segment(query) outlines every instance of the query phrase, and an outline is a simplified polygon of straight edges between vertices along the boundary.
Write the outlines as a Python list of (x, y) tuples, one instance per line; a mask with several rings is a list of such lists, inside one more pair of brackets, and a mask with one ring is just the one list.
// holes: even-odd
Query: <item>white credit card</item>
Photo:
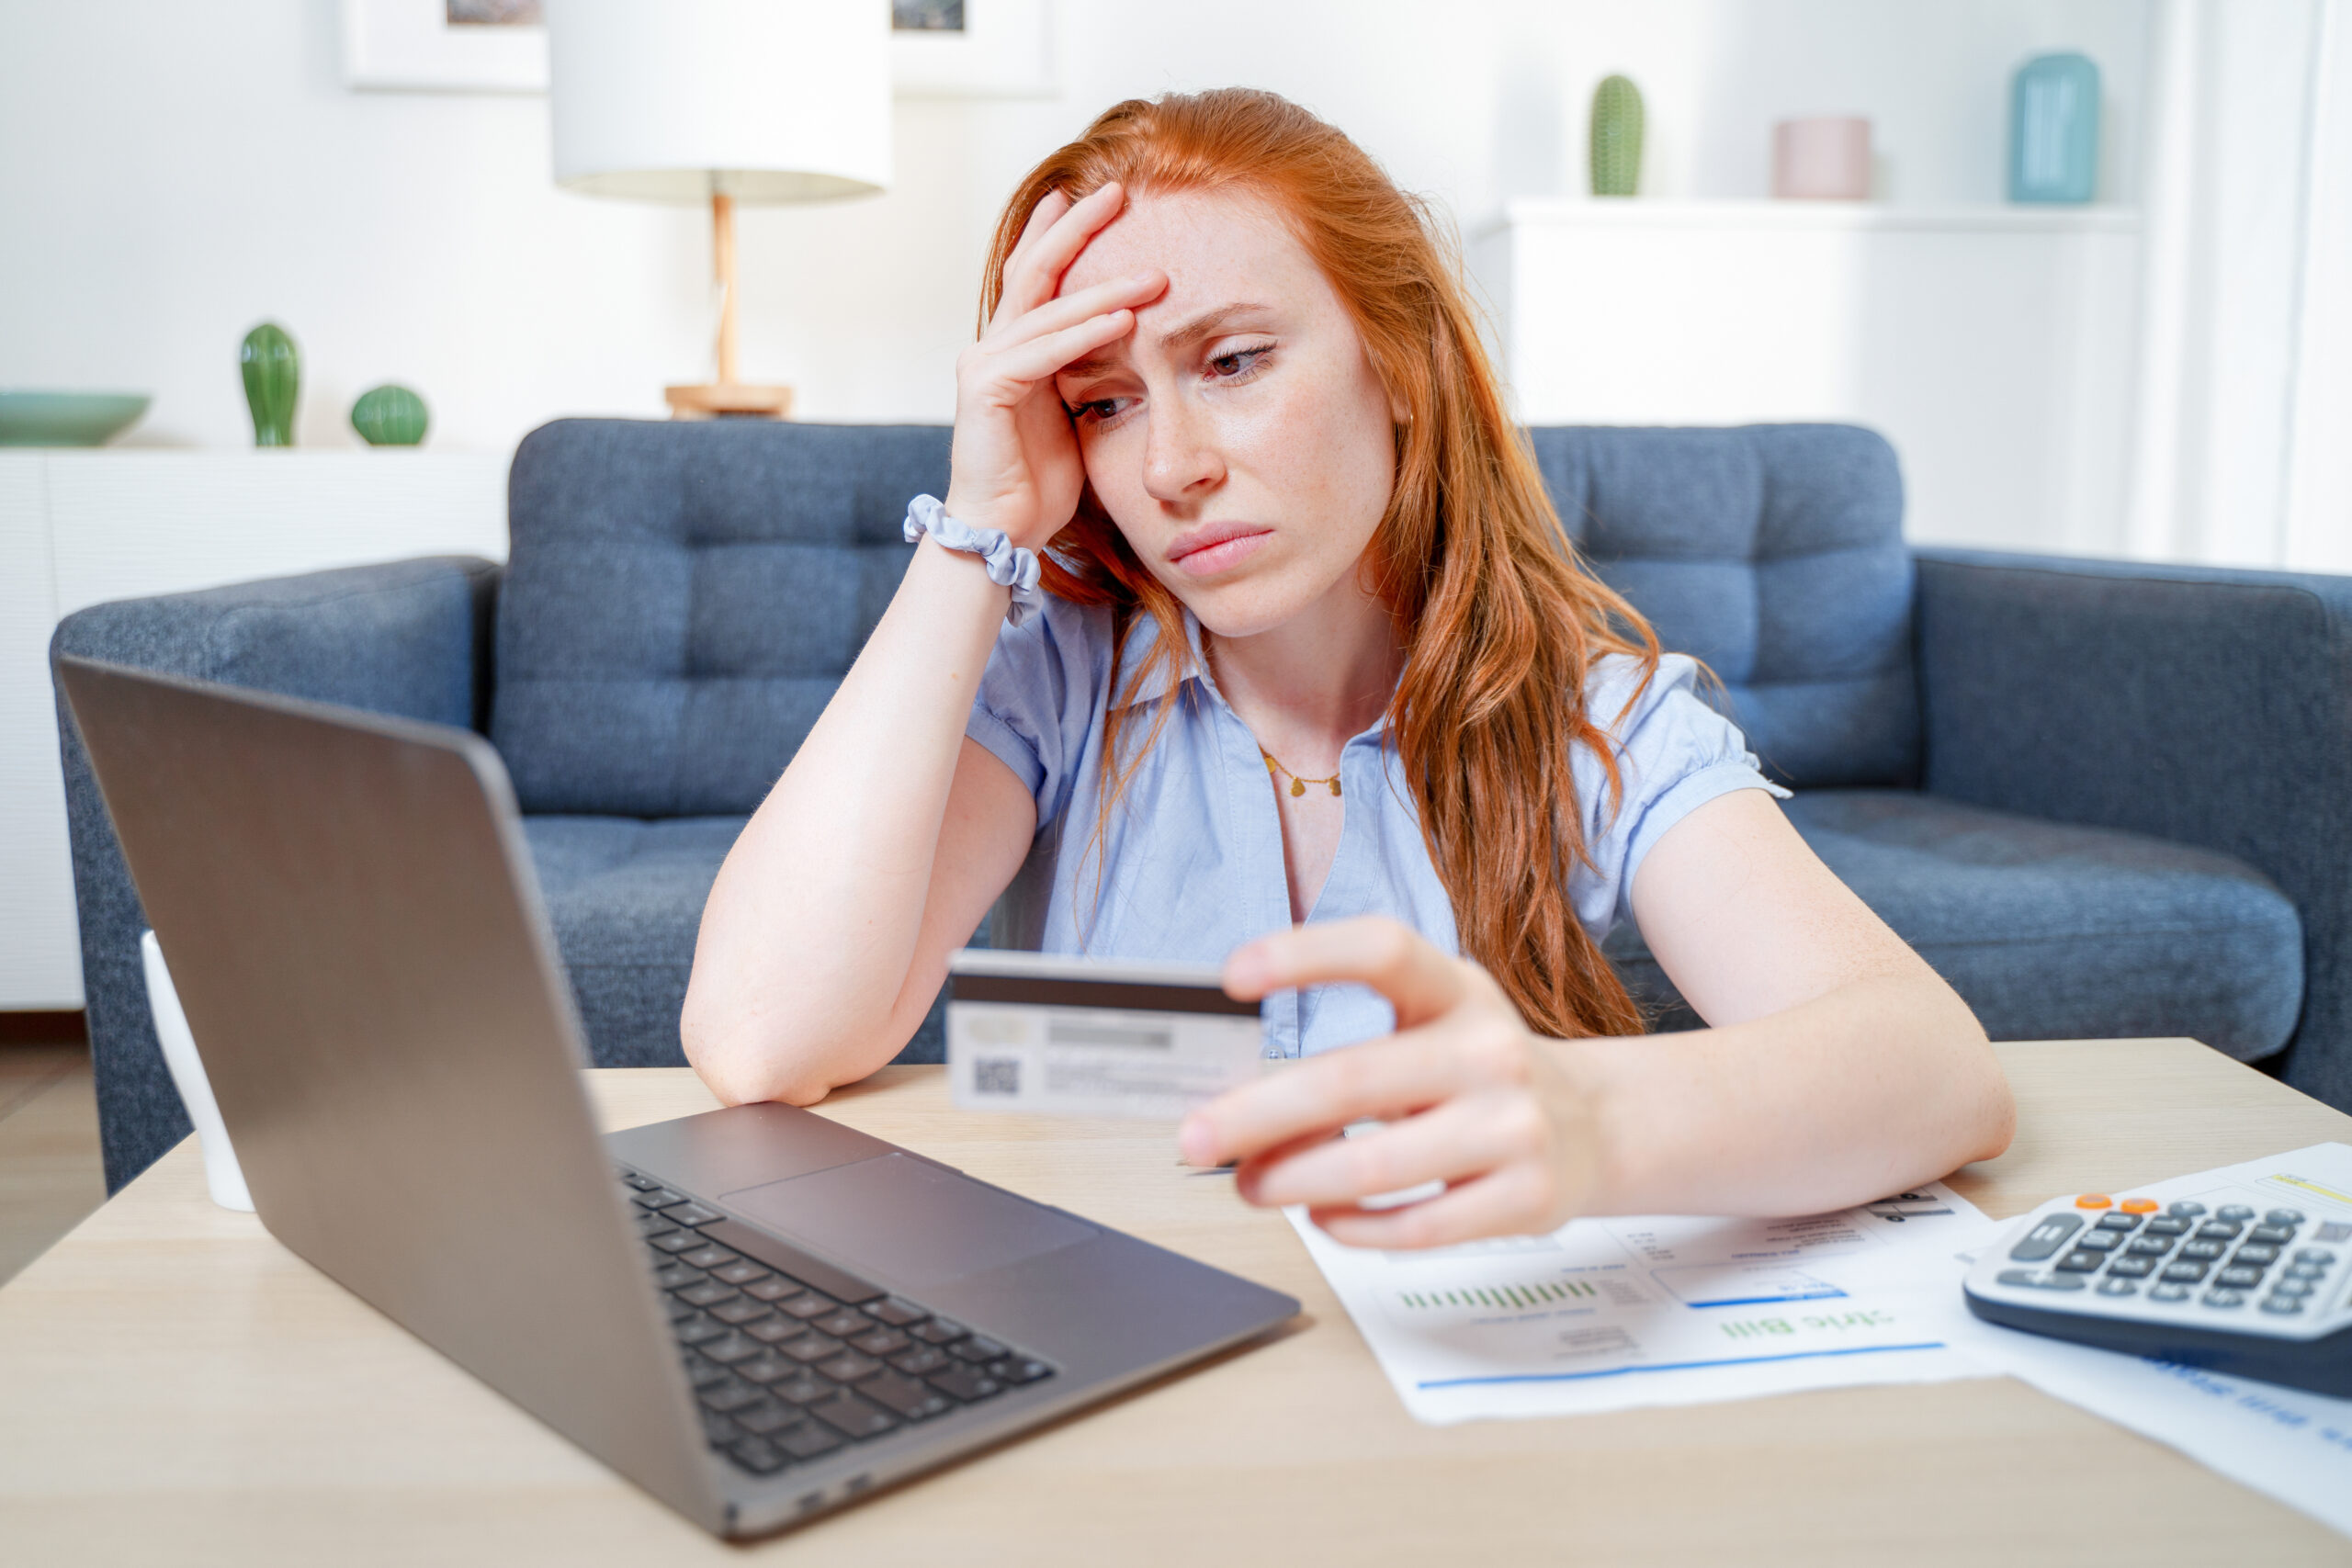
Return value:
[(964, 949), (950, 957), (946, 1034), (952, 1099), (958, 1108), (1075, 1115), (1177, 1118), (1192, 1107), (1259, 1075), (1265, 1049), (1260, 1003), (1236, 1001), (1224, 993), (1216, 965), (1079, 958), (1066, 955)]

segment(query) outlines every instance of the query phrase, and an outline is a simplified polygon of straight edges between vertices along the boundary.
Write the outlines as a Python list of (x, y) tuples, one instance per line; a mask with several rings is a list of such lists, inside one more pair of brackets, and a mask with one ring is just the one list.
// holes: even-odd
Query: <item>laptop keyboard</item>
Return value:
[(1008, 1389), (1054, 1376), (1051, 1365), (844, 1272), (639, 1174), (622, 1168), (620, 1175), (673, 1326), (708, 1442), (742, 1470), (763, 1477), (988, 1400)]

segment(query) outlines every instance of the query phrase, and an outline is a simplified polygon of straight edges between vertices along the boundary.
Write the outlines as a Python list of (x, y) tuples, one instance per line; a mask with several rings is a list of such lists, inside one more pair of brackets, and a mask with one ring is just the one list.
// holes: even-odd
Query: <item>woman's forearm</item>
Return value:
[(1588, 1087), (1595, 1108), (1600, 1167), (1589, 1213), (1788, 1214), (1827, 1211), (1900, 1190), (2006, 1148), (2014, 1127), (2014, 1107), (2005, 1077), (1974, 1017), (1941, 980), (1924, 972), (1860, 979), (1772, 1016), (1689, 1034), (1554, 1042), (1563, 1064)]
[(779, 782), (727, 856), (705, 910), (681, 1029), (689, 1060), (724, 1099), (814, 1100), (831, 1085), (870, 1072), (902, 1043), (892, 1023), (912, 964), (940, 834), (971, 705), (1006, 607), (1008, 591), (989, 581), (978, 557), (948, 551), (925, 539), (883, 618)]

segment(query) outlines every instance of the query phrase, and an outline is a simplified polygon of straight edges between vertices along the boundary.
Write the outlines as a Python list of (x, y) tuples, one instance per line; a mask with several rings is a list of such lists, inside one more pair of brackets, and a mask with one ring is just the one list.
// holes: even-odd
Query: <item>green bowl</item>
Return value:
[(89, 447), (101, 446), (141, 417), (153, 400), (148, 394), (61, 391), (0, 390), (0, 446), (28, 447)]

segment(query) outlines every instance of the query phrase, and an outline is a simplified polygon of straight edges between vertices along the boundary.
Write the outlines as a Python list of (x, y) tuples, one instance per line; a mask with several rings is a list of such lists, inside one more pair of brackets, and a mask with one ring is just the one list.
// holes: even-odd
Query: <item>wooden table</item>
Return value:
[[(174, 1151), (0, 1292), (0, 1563), (200, 1564), (679, 1563), (762, 1559), (865, 1564), (1242, 1563), (1999, 1562), (2352, 1562), (2352, 1542), (2175, 1454), (2007, 1379), (1837, 1390), (1715, 1405), (1430, 1428), (1411, 1421), (1284, 1221), (1239, 1204), (1224, 1180), (1182, 1174), (1164, 1127), (957, 1114), (936, 1068), (900, 1068), (833, 1097), (824, 1113), (1297, 1295), (1306, 1317), (1283, 1339), (1153, 1387), (797, 1532), (744, 1549), (706, 1539), (287, 1253), (252, 1219), (209, 1204), (193, 1141)], [(2352, 1139), (2352, 1121), (2188, 1040), (2004, 1045), (2021, 1108), (2012, 1151), (1952, 1179), (1984, 1211), (2006, 1217), (2061, 1190), (2118, 1190), (2314, 1142)], [(707, 1110), (708, 1093), (684, 1069), (592, 1074), (604, 1118), (615, 1127)]]

